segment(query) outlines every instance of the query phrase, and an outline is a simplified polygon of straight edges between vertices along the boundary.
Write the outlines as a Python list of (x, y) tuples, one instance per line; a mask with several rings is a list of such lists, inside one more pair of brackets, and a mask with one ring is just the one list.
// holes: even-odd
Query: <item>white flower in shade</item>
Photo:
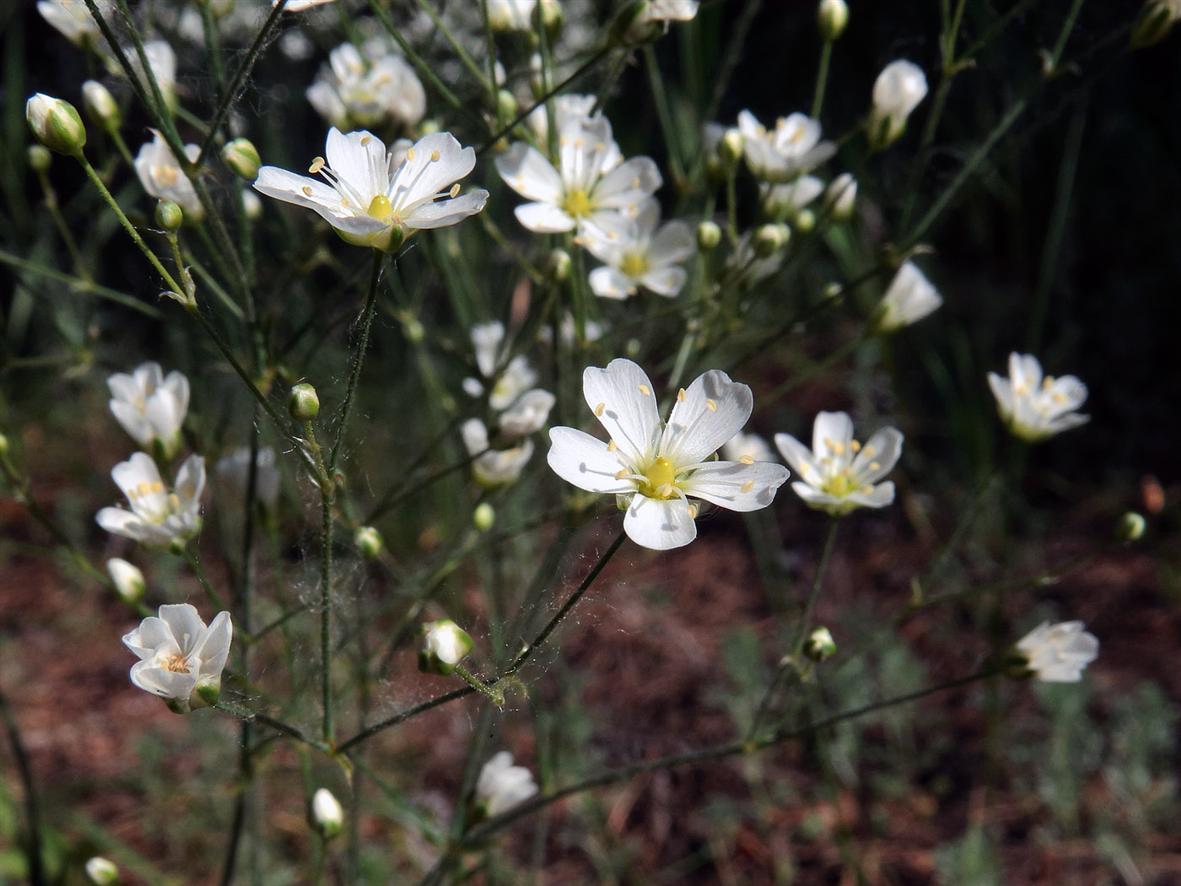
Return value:
[(882, 70), (875, 82), (873, 89), (872, 108), (867, 126), (871, 145), (879, 149), (886, 147), (898, 139), (905, 130), (908, 117), (927, 94), (928, 88), (926, 77), (922, 69), (909, 61), (899, 60), (891, 63)]
[(118, 558), (113, 558), (107, 561), (107, 570), (121, 599), (128, 603), (133, 604), (142, 599), (146, 591), (146, 584), (142, 571), (128, 561)]
[(1083, 621), (1072, 621), (1055, 624), (1044, 622), (1017, 643), (1016, 648), (1025, 659), (1025, 668), (1041, 681), (1058, 683), (1079, 681), (1086, 666), (1098, 656), (1099, 642), (1096, 637), (1085, 631)]
[(471, 147), (463, 148), (449, 132), (428, 134), (406, 150), (405, 159), (399, 162), (380, 139), (364, 130), (345, 134), (333, 127), (328, 134), (326, 149), (327, 159), (316, 157), (308, 171), (322, 174), (327, 183), (268, 165), (261, 168), (254, 187), (265, 195), (311, 209), (325, 219), (347, 243), (389, 251), (396, 249), (416, 230), (447, 227), (483, 210), (489, 192), (479, 188), (459, 197), (459, 181), (473, 171), (476, 154)]
[(111, 396), (109, 407), (113, 415), (130, 436), (144, 449), (157, 451), (163, 460), (168, 460), (175, 456), (182, 442), (181, 431), (187, 412), (190, 396), (190, 389), (187, 377), (178, 371), (173, 371), (164, 376), (160, 364), (148, 361), (129, 373), (115, 373), (108, 378), (107, 383)]
[(460, 430), (466, 448), (470, 456), (475, 456), (472, 465), (474, 478), (482, 486), (493, 488), (510, 484), (517, 480), (533, 455), (534, 443), (526, 437), (520, 440), (516, 445), (504, 450), (491, 449), (487, 428), (479, 419), (473, 418), (464, 422)]
[[(335, 0), (289, 0), (282, 11), (295, 13), (305, 11), (312, 8), (329, 4), (335, 2)], [(279, 0), (272, 0), (272, 7), (279, 6)]]
[(874, 322), (877, 331), (887, 333), (913, 324), (931, 314), (941, 306), (943, 301), (935, 287), (912, 262), (906, 262), (898, 271), (878, 306)]
[(191, 604), (167, 604), (160, 607), (158, 616), (146, 617), (137, 628), (123, 637), (123, 643), (141, 659), (129, 670), (132, 683), (143, 690), (168, 700), (171, 706), (181, 712), (216, 703), (220, 691), (221, 675), (227, 659), (232, 639), (231, 613), (221, 611), (207, 627)]
[(777, 220), (792, 219), (824, 193), (825, 185), (819, 178), (809, 175), (803, 175), (789, 183), (765, 186), (762, 196), (762, 203), (768, 216)]
[(474, 645), (471, 636), (450, 619), (443, 619), (423, 624), (423, 644), (419, 657), (419, 668), (426, 672), (445, 674), (453, 673), (456, 665), (471, 652)]
[[(135, 170), (144, 189), (150, 196), (163, 200), (171, 200), (180, 206), (187, 219), (196, 222), (204, 218), (204, 210), (191, 181), (182, 170), (175, 155), (160, 132), (153, 130), (153, 140), (144, 144), (140, 149), (135, 160)], [(196, 144), (185, 145), (187, 158), (194, 161), (201, 151)]]
[(784, 252), (780, 249), (765, 257), (760, 257), (754, 246), (754, 230), (743, 233), (731, 254), (727, 257), (726, 266), (727, 275), (738, 285), (749, 287), (775, 275), (784, 263)]
[(997, 402), (1000, 415), (1014, 434), (1024, 440), (1035, 442), (1089, 422), (1089, 416), (1077, 413), (1087, 398), (1087, 387), (1076, 376), (1064, 376), (1056, 379), (1050, 376), (1043, 377), (1042, 367), (1035, 356), (1012, 353), (1009, 358), (1009, 377), (1005, 378), (995, 373), (988, 373), (989, 385)]
[(197, 533), (201, 525), (200, 500), (205, 484), (204, 459), (193, 454), (180, 466), (172, 492), (164, 486), (155, 462), (149, 455), (139, 452), (115, 466), (110, 474), (130, 503), (130, 510), (117, 507), (102, 508), (96, 516), (97, 523), (107, 531), (153, 547), (161, 547), (183, 542)]
[[(567, 312), (562, 317), (558, 325), (558, 336), (561, 343), (567, 346), (572, 346), (576, 340), (576, 323), (573, 315)], [(587, 319), (584, 329), (584, 338), (587, 343), (592, 343), (601, 339), (605, 330), (603, 325)], [(543, 326), (538, 333), (538, 337), (544, 344), (552, 344), (553, 338), (553, 329), (549, 326)]]
[[(170, 44), (163, 40), (148, 40), (143, 46), (151, 73), (169, 107), (176, 107), (176, 89), (177, 57)], [(124, 51), (137, 77), (150, 93), (151, 91), (138, 53), (134, 47), (124, 47)]]
[(561, 129), (559, 135), (559, 162), (557, 168), (536, 149), (522, 142), (515, 143), (496, 162), (497, 170), (509, 187), (532, 202), (516, 207), (515, 213), (520, 223), (529, 230), (541, 233), (556, 233), (586, 229), (588, 224), (608, 225), (616, 214), (635, 208), (660, 187), (662, 181), (659, 169), (649, 157), (637, 157), (619, 163), (619, 150), (613, 138), (610, 123), (602, 116), (585, 119), (572, 116)]
[[(38, 11), (44, 20), (75, 45), (105, 50), (107, 45), (97, 23), (83, 0), (39, 0), (36, 5)], [(111, 0), (96, 0), (96, 5), (105, 20), (111, 23), (114, 6)]]
[(487, 817), (493, 817), (518, 805), (536, 794), (538, 790), (531, 773), (527, 768), (513, 765), (513, 755), (506, 751), (500, 751), (485, 763), (478, 777), (475, 795), (476, 803), (480, 806)]
[(421, 121), (426, 109), (426, 94), (413, 68), (399, 55), (391, 51), (384, 52), (373, 59), (367, 59), (352, 43), (340, 45), (330, 53), (328, 64), (322, 68), (315, 82), (307, 90), (307, 98), (320, 115), (332, 125), (342, 129), (375, 127), (387, 121), (411, 126)]
[(850, 173), (843, 173), (832, 180), (825, 193), (825, 206), (835, 220), (840, 221), (845, 221), (852, 218), (854, 212), (858, 187), (856, 179)]
[(312, 801), (312, 819), (315, 826), (325, 839), (330, 839), (339, 835), (343, 828), (344, 814), (342, 806), (334, 795), (327, 788), (320, 788), (315, 791)]
[(685, 285), (688, 273), (679, 264), (694, 254), (696, 247), (694, 232), (684, 221), (671, 221), (660, 226), (660, 206), (655, 198), (647, 198), (640, 203), (634, 218), (621, 215), (604, 227), (587, 225), (581, 242), (590, 253), (606, 264), (590, 272), (589, 283), (597, 296), (624, 300), (644, 288), (663, 296), (675, 297)]
[(606, 368), (588, 367), (583, 373), (583, 391), (587, 404), (611, 437), (607, 444), (581, 430), (565, 427), (552, 428), (548, 465), (567, 482), (590, 492), (633, 495), (624, 519), (624, 530), (635, 543), (658, 551), (676, 548), (690, 543), (696, 536), (697, 506), (687, 500), (691, 496), (734, 511), (753, 511), (770, 505), (778, 488), (789, 478), (784, 466), (746, 461), (714, 461), (711, 457), (745, 425), (754, 404), (749, 386), (731, 381), (725, 373), (714, 369), (698, 377), (688, 388), (679, 391), (667, 423), (661, 420), (651, 383), (641, 367), (628, 359), (615, 359)]
[(495, 31), (532, 31), (532, 16), (538, 0), (487, 0), (487, 13), (490, 27)]
[(728, 461), (755, 462), (776, 462), (777, 460), (771, 447), (761, 435), (738, 432), (721, 448), (722, 456)]
[(526, 436), (543, 428), (556, 401), (553, 394), (543, 389), (535, 388), (524, 393), (510, 406), (498, 416), (497, 421), (501, 433), (508, 438), (514, 439)]
[(477, 367), (484, 381), (470, 377), (463, 380), (463, 387), (468, 396), (479, 397), (485, 392), (485, 382), (493, 382), (489, 396), (489, 406), (498, 412), (508, 409), (530, 390), (537, 380), (537, 375), (524, 355), (516, 355), (501, 369), (505, 331), (503, 324), (494, 321), (486, 324), (478, 324), (472, 328), (471, 335)]
[[(255, 491), (257, 500), (268, 510), (273, 510), (279, 496), (281, 476), (276, 466), (276, 457), (274, 449), (270, 447), (263, 447), (257, 450), (255, 477)], [(248, 487), (250, 459), (250, 447), (242, 446), (217, 461), (215, 471), (219, 479), (226, 483), (238, 494), (244, 496)]]
[[(594, 95), (567, 94), (556, 97), (552, 100), (556, 131), (561, 132), (571, 120), (589, 122), (592, 118), (592, 111), (598, 98)], [(544, 103), (530, 112), (525, 122), (534, 134), (539, 144), (545, 145), (548, 140), (548, 123), (549, 115), (546, 107)], [(622, 161), (622, 157), (617, 150), (613, 157), (606, 158), (603, 162), (603, 168), (609, 170)]]
[(793, 483), (793, 489), (809, 507), (825, 511), (834, 516), (844, 515), (859, 507), (881, 508), (893, 502), (895, 493), (894, 482), (880, 482), (895, 466), (901, 454), (903, 435), (893, 427), (878, 430), (864, 446), (854, 438), (852, 421), (846, 413), (820, 412), (815, 419), (811, 451), (790, 434), (775, 434), (776, 447), (801, 479)]
[(762, 179), (773, 182), (785, 182), (814, 169), (836, 153), (836, 145), (821, 140), (821, 124), (801, 113), (794, 113), (785, 118), (779, 118), (774, 130), (768, 131), (750, 111), (744, 110), (737, 117), (742, 138), (744, 155), (748, 166), (753, 174)]

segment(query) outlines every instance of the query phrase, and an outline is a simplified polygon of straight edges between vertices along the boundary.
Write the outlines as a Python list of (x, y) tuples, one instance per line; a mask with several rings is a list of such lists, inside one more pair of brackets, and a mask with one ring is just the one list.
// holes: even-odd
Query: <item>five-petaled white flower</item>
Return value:
[(913, 324), (937, 310), (942, 304), (942, 298), (935, 287), (915, 264), (908, 261), (899, 269), (878, 306), (875, 319), (875, 326), (878, 332), (888, 333)]
[(717, 370), (708, 371), (679, 392), (667, 423), (661, 420), (650, 381), (640, 366), (627, 359), (615, 359), (605, 368), (587, 367), (583, 376), (584, 398), (611, 438), (607, 444), (582, 431), (566, 427), (552, 428), (548, 464), (558, 475), (579, 488), (594, 492), (632, 495), (624, 520), (624, 530), (635, 543), (659, 551), (685, 546), (695, 538), (697, 506), (687, 500), (691, 496), (734, 511), (752, 511), (771, 505), (776, 491), (790, 475), (784, 466), (744, 459), (734, 462), (712, 460), (712, 456), (744, 426), (754, 406), (750, 389)]
[(791, 182), (782, 184), (764, 185), (761, 189), (761, 201), (767, 215), (776, 220), (794, 220), (800, 212), (817, 199), (825, 190), (825, 185), (819, 178), (809, 175), (803, 175)]
[(671, 221), (660, 226), (660, 206), (656, 198), (647, 198), (640, 203), (634, 218), (621, 215), (604, 227), (588, 226), (581, 240), (586, 249), (606, 264), (588, 274), (591, 288), (600, 298), (625, 299), (635, 294), (642, 287), (663, 296), (675, 297), (687, 281), (687, 273), (679, 264), (695, 252), (696, 243), (694, 233), (684, 221)]
[(641, 156), (621, 162), (619, 150), (613, 138), (610, 123), (600, 115), (588, 118), (570, 114), (559, 130), (559, 160), (557, 168), (538, 150), (522, 142), (514, 143), (507, 152), (496, 160), (496, 168), (503, 179), (514, 191), (533, 202), (516, 207), (515, 214), (522, 225), (533, 232), (558, 233), (578, 229), (583, 232), (589, 224), (609, 224), (618, 213), (637, 208), (640, 201), (654, 193), (663, 181), (654, 160)]
[[(187, 219), (198, 223), (204, 216), (204, 210), (191, 181), (184, 173), (175, 155), (160, 132), (153, 130), (153, 140), (142, 145), (135, 159), (135, 169), (144, 190), (151, 196), (163, 200), (172, 200), (180, 206)], [(185, 151), (189, 160), (195, 160), (201, 151), (196, 144), (188, 144)]]
[(898, 139), (905, 131), (907, 119), (928, 92), (927, 78), (921, 68), (907, 60), (897, 60), (886, 66), (880, 73), (874, 84), (872, 98), (872, 108), (868, 124), (868, 131), (871, 144), (877, 148), (884, 148)]
[(488, 760), (482, 768), (477, 781), (475, 796), (476, 802), (487, 817), (495, 816), (512, 808), (536, 794), (538, 789), (528, 768), (513, 765), (513, 757), (509, 751), (500, 751)]
[(137, 687), (167, 700), (175, 710), (182, 712), (216, 703), (220, 692), (221, 674), (227, 659), (232, 639), (232, 626), (229, 612), (220, 612), (207, 627), (191, 604), (166, 604), (159, 607), (159, 615), (146, 617), (138, 627), (123, 637), (123, 643), (141, 659), (130, 670), (130, 679)]
[(154, 460), (147, 454), (139, 452), (114, 467), (111, 476), (127, 498), (131, 510), (118, 507), (105, 507), (96, 516), (97, 523), (107, 531), (153, 547), (161, 547), (183, 542), (198, 532), (201, 524), (200, 501), (205, 482), (204, 459), (193, 454), (181, 465), (171, 492), (164, 485)]
[(793, 489), (810, 508), (825, 511), (834, 516), (841, 516), (859, 507), (881, 508), (892, 503), (895, 493), (894, 482), (878, 482), (892, 470), (900, 457), (903, 440), (902, 432), (890, 427), (879, 430), (863, 445), (854, 439), (852, 421), (846, 413), (820, 412), (814, 422), (812, 450), (808, 449), (794, 437), (785, 433), (775, 434), (775, 444), (801, 480), (793, 482)]
[(1084, 624), (1081, 620), (1052, 624), (1044, 622), (1015, 644), (1018, 652), (1025, 659), (1024, 668), (1042, 682), (1078, 682), (1085, 667), (1098, 656), (1099, 642), (1097, 638), (1084, 630)]
[(1000, 415), (1014, 434), (1023, 440), (1035, 442), (1089, 422), (1089, 417), (1076, 412), (1087, 399), (1087, 387), (1073, 375), (1056, 378), (1043, 375), (1042, 368), (1035, 356), (1012, 353), (1009, 358), (1009, 378), (990, 372), (988, 376), (989, 385), (996, 399)]
[(369, 60), (351, 42), (337, 47), (330, 53), (328, 64), (322, 68), (316, 80), (307, 90), (306, 96), (315, 109), (332, 125), (343, 129), (353, 127), (365, 128), (377, 126), (387, 120), (406, 125), (414, 125), (422, 119), (426, 109), (425, 91), (413, 68), (399, 55), (391, 50)]
[(464, 422), (460, 429), (462, 438), (469, 455), (474, 457), (472, 464), (474, 478), (480, 485), (491, 488), (507, 485), (516, 481), (532, 457), (534, 450), (534, 442), (526, 436), (507, 449), (499, 450), (491, 448), (487, 427), (479, 418), (472, 418)]
[(752, 173), (762, 179), (772, 182), (785, 182), (816, 168), (835, 154), (836, 146), (830, 142), (821, 141), (821, 126), (819, 122), (801, 113), (792, 113), (787, 117), (778, 119), (774, 130), (767, 130), (749, 110), (743, 110), (738, 116), (739, 129), (742, 135), (744, 156)]
[(483, 209), (489, 193), (480, 188), (459, 196), (459, 180), (470, 174), (475, 164), (475, 152), (471, 147), (463, 148), (449, 132), (430, 133), (408, 149), (401, 163), (379, 138), (364, 130), (345, 134), (333, 127), (328, 134), (325, 158), (316, 157), (308, 171), (322, 174), (328, 183), (270, 166), (262, 167), (253, 187), (265, 195), (314, 210), (332, 226), (345, 242), (391, 252), (396, 249), (415, 231), (453, 225)]
[(157, 451), (162, 459), (168, 460), (175, 456), (181, 445), (181, 429), (187, 413), (190, 395), (189, 381), (180, 371), (173, 371), (164, 376), (160, 365), (154, 361), (139, 365), (132, 373), (115, 373), (106, 380), (111, 394), (109, 408), (119, 423), (142, 448)]

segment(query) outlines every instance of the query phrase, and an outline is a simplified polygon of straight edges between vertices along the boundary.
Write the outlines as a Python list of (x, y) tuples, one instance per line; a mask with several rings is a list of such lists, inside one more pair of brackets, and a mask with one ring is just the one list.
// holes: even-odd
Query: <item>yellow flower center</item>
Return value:
[(187, 673), (189, 669), (188, 664), (184, 656), (180, 653), (176, 653), (163, 660), (160, 664), (165, 670), (176, 673)]
[(641, 487), (640, 492), (647, 497), (651, 498), (666, 499), (674, 496), (676, 469), (672, 462), (663, 457), (658, 457), (644, 472), (645, 482)]
[(643, 253), (639, 252), (627, 252), (624, 256), (619, 268), (623, 274), (634, 279), (642, 278), (649, 271), (649, 264), (647, 256)]
[(368, 215), (382, 222), (390, 221), (394, 214), (391, 202), (387, 196), (380, 194), (371, 199), (367, 212)]
[(855, 491), (855, 487), (846, 473), (841, 473), (827, 479), (822, 487), (823, 491), (835, 497), (842, 498)]
[(562, 208), (570, 215), (577, 218), (589, 215), (592, 209), (592, 203), (589, 194), (585, 191), (581, 189), (574, 189), (567, 192), (562, 203)]

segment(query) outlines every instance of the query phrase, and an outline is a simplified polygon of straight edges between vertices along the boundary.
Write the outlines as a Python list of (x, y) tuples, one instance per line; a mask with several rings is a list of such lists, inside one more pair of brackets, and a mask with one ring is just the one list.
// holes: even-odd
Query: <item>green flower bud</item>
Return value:
[(784, 248), (790, 239), (790, 231), (785, 224), (766, 224), (761, 226), (756, 230), (754, 240), (754, 248), (757, 256), (764, 258), (769, 257)]
[(7, 456), (10, 450), (10, 443), (6, 434), (0, 433), (0, 457)]
[(811, 209), (802, 209), (796, 215), (794, 221), (795, 228), (802, 233), (807, 233), (814, 229), (816, 220), (814, 214)]
[(320, 406), (317, 391), (310, 383), (300, 383), (293, 386), (290, 391), (288, 402), (289, 413), (293, 419), (304, 422), (313, 420), (318, 414)]
[(697, 241), (699, 248), (702, 252), (707, 252), (712, 250), (718, 246), (721, 240), (722, 234), (720, 226), (715, 222), (708, 220), (700, 222), (697, 229)]
[(726, 164), (731, 166), (742, 157), (744, 149), (744, 139), (740, 130), (736, 128), (731, 128), (726, 130), (718, 144), (719, 155)]
[(555, 282), (563, 282), (568, 279), (572, 264), (571, 256), (564, 249), (554, 249), (548, 256), (546, 264), (546, 274)]
[(85, 871), (88, 878), (95, 886), (113, 886), (119, 882), (119, 874), (117, 866), (107, 858), (96, 856), (89, 859), (85, 864)]
[(76, 108), (69, 102), (38, 93), (28, 99), (26, 106), (26, 119), (31, 130), (37, 140), (51, 150), (69, 156), (78, 156), (87, 140), (86, 129)]
[(454, 672), (456, 665), (469, 654), (474, 645), (471, 636), (448, 618), (423, 624), (423, 645), (419, 653), (419, 669), (425, 672), (448, 675)]
[(225, 144), (221, 153), (222, 159), (229, 168), (243, 179), (249, 181), (254, 181), (257, 177), (261, 162), (258, 151), (251, 141), (245, 138), (235, 138)]
[(128, 603), (133, 605), (139, 602), (144, 596), (146, 589), (146, 584), (142, 571), (124, 559), (114, 558), (107, 561), (107, 570), (121, 599)]
[(493, 507), (486, 502), (477, 505), (473, 513), (473, 523), (476, 529), (482, 532), (488, 531), (494, 524), (496, 515)]
[(1155, 44), (1167, 37), (1173, 26), (1181, 16), (1181, 7), (1173, 0), (1147, 0), (1132, 27), (1129, 46), (1133, 49), (1144, 48)]
[(184, 220), (183, 211), (178, 204), (170, 200), (160, 200), (157, 204), (155, 212), (156, 222), (165, 230), (174, 232), (180, 228)]
[(1132, 542), (1140, 540), (1145, 533), (1147, 526), (1146, 518), (1138, 512), (1127, 512), (1120, 519), (1117, 529), (1117, 537), (1123, 542)]
[(320, 788), (314, 793), (311, 808), (311, 819), (313, 827), (327, 840), (337, 836), (343, 831), (343, 810), (339, 802), (332, 793), (325, 788)]
[(497, 98), (496, 109), (498, 120), (509, 122), (517, 115), (519, 108), (518, 103), (514, 95), (509, 91), (501, 88), (497, 93)]
[(559, 0), (539, 0), (535, 14), (539, 15), (542, 26), (552, 33), (562, 26), (564, 16), (564, 11)]
[(441, 125), (438, 120), (432, 119), (424, 119), (419, 125), (419, 136), (421, 137), (441, 131)]
[(220, 697), (221, 681), (220, 676), (203, 680), (197, 683), (190, 698), (190, 709), (198, 709), (202, 707), (215, 707)]
[(52, 156), (49, 150), (42, 145), (38, 144), (34, 144), (29, 146), (27, 150), (27, 158), (30, 168), (39, 173), (43, 173), (49, 170), (52, 160)]
[(121, 113), (116, 101), (108, 89), (102, 84), (94, 80), (88, 80), (82, 84), (83, 108), (90, 120), (105, 129), (110, 130), (118, 128), (122, 121)]
[(840, 37), (848, 23), (849, 13), (845, 0), (820, 0), (818, 11), (818, 26), (822, 39), (826, 42), (831, 42)]
[(822, 626), (813, 630), (805, 644), (804, 653), (810, 660), (819, 663), (832, 656), (838, 649), (828, 628)]
[(383, 547), (383, 540), (378, 530), (371, 526), (362, 526), (357, 529), (354, 535), (354, 544), (363, 557), (370, 560), (376, 559), (381, 554)]

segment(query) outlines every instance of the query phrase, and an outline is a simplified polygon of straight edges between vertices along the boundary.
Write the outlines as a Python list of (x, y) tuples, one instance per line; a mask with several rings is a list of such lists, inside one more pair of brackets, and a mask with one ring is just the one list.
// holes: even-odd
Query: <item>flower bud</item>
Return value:
[(540, 17), (541, 25), (549, 31), (555, 31), (562, 25), (564, 17), (564, 11), (559, 0), (539, 0), (536, 13)]
[(554, 249), (547, 258), (546, 271), (549, 277), (555, 282), (563, 282), (568, 279), (572, 264), (572, 259), (568, 252), (562, 249)]
[(757, 257), (766, 258), (785, 248), (790, 238), (790, 230), (784, 224), (766, 224), (761, 226), (756, 230), (754, 238), (754, 247)]
[(96, 856), (89, 859), (85, 864), (85, 871), (90, 882), (99, 886), (112, 886), (118, 882), (119, 875), (117, 866), (107, 858)]
[(43, 173), (49, 170), (52, 160), (52, 156), (48, 149), (39, 144), (29, 145), (27, 152), (27, 158), (30, 168), (39, 173)]
[(311, 811), (312, 823), (324, 839), (331, 839), (339, 835), (343, 829), (343, 821), (344, 813), (341, 805), (332, 793), (325, 788), (319, 788), (313, 795)]
[(257, 194), (252, 190), (244, 189), (241, 194), (243, 209), (247, 219), (251, 221), (255, 221), (262, 216), (263, 209), (263, 205)]
[(697, 241), (699, 249), (703, 252), (707, 252), (712, 250), (718, 246), (721, 240), (722, 232), (720, 226), (715, 222), (708, 220), (699, 223), (697, 230)]
[(235, 138), (224, 145), (221, 154), (222, 160), (232, 171), (245, 180), (253, 182), (257, 177), (261, 162), (257, 149), (250, 140), (243, 138)]
[(1146, 531), (1147, 523), (1144, 516), (1136, 512), (1129, 511), (1122, 516), (1117, 527), (1117, 537), (1123, 542), (1132, 542), (1140, 540)]
[(917, 65), (905, 60), (899, 60), (891, 63), (882, 70), (875, 82), (872, 95), (872, 107), (867, 126), (868, 139), (872, 150), (884, 149), (901, 137), (905, 130), (908, 117), (927, 94), (928, 86), (925, 74)]
[(718, 143), (718, 151), (721, 158), (728, 166), (732, 166), (742, 157), (744, 148), (744, 139), (740, 130), (736, 128), (729, 128), (724, 133)]
[(288, 410), (293, 419), (304, 422), (313, 420), (318, 414), (320, 406), (317, 391), (310, 383), (298, 383), (291, 388), (288, 401)]
[(423, 341), (425, 337), (425, 328), (418, 318), (407, 312), (402, 317), (403, 332), (409, 342), (414, 343), (419, 343)]
[(498, 120), (510, 121), (516, 116), (519, 109), (518, 103), (514, 95), (509, 91), (501, 88), (497, 93), (496, 111)]
[(795, 229), (804, 234), (808, 233), (814, 229), (816, 222), (815, 215), (811, 209), (803, 209), (798, 212), (793, 221)]
[(448, 618), (423, 624), (424, 639), (422, 648), (419, 653), (419, 669), (425, 672), (446, 675), (453, 673), (457, 664), (469, 654), (474, 645), (471, 636)]
[(180, 228), (184, 220), (183, 212), (178, 204), (170, 200), (160, 200), (157, 204), (155, 212), (155, 218), (160, 227), (168, 231), (174, 232)]
[(142, 571), (129, 562), (119, 558), (114, 558), (107, 561), (106, 567), (118, 594), (126, 603), (134, 605), (143, 599), (146, 589), (146, 584)]
[(845, 0), (820, 0), (818, 8), (818, 26), (821, 37), (826, 42), (832, 42), (841, 36), (848, 22), (849, 12)]
[(88, 80), (82, 84), (83, 108), (90, 120), (109, 131), (118, 128), (122, 121), (118, 105), (111, 93), (103, 84), (94, 80)]
[(1132, 27), (1130, 41), (1130, 48), (1137, 49), (1148, 47), (1164, 39), (1181, 16), (1181, 5), (1174, 0), (1147, 0)]
[(421, 137), (441, 131), (442, 127), (438, 120), (432, 118), (421, 121), (418, 128), (419, 133), (419, 137)]
[(835, 642), (828, 628), (821, 626), (813, 630), (805, 644), (804, 653), (810, 660), (819, 663), (832, 656), (837, 650)]
[(381, 554), (383, 547), (383, 540), (378, 530), (371, 526), (362, 526), (357, 529), (354, 535), (354, 544), (363, 557), (370, 560), (376, 559)]
[(0, 433), (0, 458), (8, 455), (10, 448), (9, 440), (6, 434)]
[(635, 1), (623, 7), (613, 22), (610, 29), (610, 38), (612, 42), (626, 47), (634, 47), (654, 40), (661, 36), (663, 29), (650, 18), (650, 0), (633, 0)]
[(28, 99), (26, 106), (26, 119), (31, 130), (37, 140), (51, 150), (69, 156), (75, 156), (79, 154), (86, 142), (86, 132), (85, 127), (75, 107), (69, 102), (38, 93)]
[(220, 675), (204, 678), (198, 681), (190, 698), (190, 707), (195, 710), (205, 706), (212, 707), (216, 706), (220, 697), (221, 680)]
[(853, 217), (857, 192), (857, 181), (852, 175), (845, 173), (838, 176), (830, 183), (825, 194), (824, 201), (832, 219), (839, 222), (847, 221)]
[(482, 532), (488, 531), (494, 524), (496, 515), (493, 507), (489, 503), (485, 502), (478, 505), (473, 512), (473, 523), (476, 529)]

